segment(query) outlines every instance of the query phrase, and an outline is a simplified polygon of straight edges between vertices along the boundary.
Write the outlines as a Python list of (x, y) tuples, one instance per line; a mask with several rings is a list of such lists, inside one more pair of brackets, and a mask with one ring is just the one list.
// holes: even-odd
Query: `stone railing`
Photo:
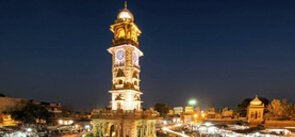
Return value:
[(115, 119), (113, 118), (122, 119), (153, 119), (158, 117), (159, 115), (159, 113), (155, 111), (149, 110), (143, 111), (133, 110), (127, 111), (129, 110), (100, 110), (92, 113), (92, 118), (96, 118), (101, 119), (99, 118), (108, 119)]
[(115, 46), (126, 44), (130, 44), (136, 46), (138, 48), (139, 47), (139, 43), (134, 41), (130, 39), (126, 39), (122, 38), (120, 39), (116, 39), (112, 41), (112, 45)]

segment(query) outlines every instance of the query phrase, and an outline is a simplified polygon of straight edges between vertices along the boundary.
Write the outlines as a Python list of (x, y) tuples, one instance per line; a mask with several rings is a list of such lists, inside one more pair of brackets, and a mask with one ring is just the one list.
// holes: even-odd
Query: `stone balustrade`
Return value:
[(92, 118), (96, 118), (111, 119), (117, 118), (118, 119), (146, 119), (157, 118), (159, 115), (159, 113), (155, 111), (151, 110), (140, 111), (136, 110), (107, 110), (103, 109), (105, 110), (99, 110), (92, 113)]

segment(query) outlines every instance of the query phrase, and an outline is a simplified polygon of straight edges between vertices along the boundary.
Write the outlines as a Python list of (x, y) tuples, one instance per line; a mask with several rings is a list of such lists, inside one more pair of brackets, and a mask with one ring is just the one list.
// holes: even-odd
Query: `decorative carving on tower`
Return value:
[[(113, 32), (114, 36), (112, 42), (112, 46), (108, 50), (111, 55), (112, 53), (112, 70), (113, 76), (112, 85), (112, 89), (110, 92), (112, 95), (111, 105), (113, 110), (123, 109), (124, 110), (141, 110), (141, 105), (142, 101), (140, 100), (140, 96), (142, 93), (140, 90), (140, 79), (139, 74), (140, 72), (139, 59), (143, 54), (139, 47), (138, 37), (140, 36), (141, 31), (134, 22), (134, 18), (132, 14), (128, 9), (126, 3), (124, 9), (120, 11), (114, 23), (110, 26), (110, 30)], [(120, 100), (116, 100), (116, 98), (119, 94), (125, 97)], [(138, 98), (134, 98), (135, 95)]]
[(134, 22), (134, 18), (132, 13), (128, 10), (127, 5), (125, 2), (125, 6), (123, 10), (118, 14), (117, 19), (113, 25), (112, 24), (110, 29), (114, 34), (114, 38), (112, 42), (113, 46), (115, 46), (125, 44), (130, 44), (137, 47), (139, 46), (138, 37), (139, 36), (141, 32), (137, 26)]

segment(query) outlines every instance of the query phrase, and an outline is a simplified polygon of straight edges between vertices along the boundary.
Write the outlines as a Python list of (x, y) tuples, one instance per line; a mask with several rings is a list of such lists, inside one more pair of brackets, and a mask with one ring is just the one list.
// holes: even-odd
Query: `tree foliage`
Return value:
[(171, 107), (166, 104), (158, 103), (154, 105), (154, 109), (159, 112), (161, 117), (166, 117), (166, 116), (168, 113), (170, 109), (170, 108)]
[(17, 108), (11, 111), (10, 113), (14, 119), (22, 122), (28, 124), (35, 124), (37, 119), (40, 120), (44, 120), (48, 123), (52, 122), (53, 116), (53, 114), (47, 110), (47, 109), (40, 105), (35, 104), (30, 102), (28, 102), (23, 106), (19, 108)]
[(281, 100), (277, 99), (274, 99), (267, 107), (269, 114), (266, 116), (270, 119), (282, 120), (286, 120), (295, 119), (295, 105), (290, 103), (285, 99)]

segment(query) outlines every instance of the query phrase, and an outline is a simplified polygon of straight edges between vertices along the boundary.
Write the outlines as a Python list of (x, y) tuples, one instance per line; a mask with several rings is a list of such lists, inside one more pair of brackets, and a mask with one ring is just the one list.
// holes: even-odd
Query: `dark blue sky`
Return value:
[[(245, 1), (233, 0), (129, 0), (128, 6), (135, 16), (135, 21), (139, 26), (143, 33), (140, 38), (141, 48), (145, 55), (141, 61), (142, 70), (141, 74), (144, 106), (149, 106), (159, 102), (168, 103), (172, 105), (184, 105), (190, 97), (198, 98), (200, 104), (205, 107), (213, 105), (218, 106), (230, 105), (234, 106), (244, 98), (258, 95), (270, 98), (287, 98), (294, 103), (295, 79), (295, 2), (291, 0), (249, 0)], [(0, 92), (10, 96), (57, 102), (72, 106), (78, 110), (84, 110), (96, 106), (101, 107), (106, 105), (110, 99), (108, 91), (111, 86), (111, 56), (106, 50), (111, 44), (112, 34), (109, 30), (109, 26), (113, 23), (119, 11), (123, 6), (123, 0), (1, 0), (0, 5)]]

